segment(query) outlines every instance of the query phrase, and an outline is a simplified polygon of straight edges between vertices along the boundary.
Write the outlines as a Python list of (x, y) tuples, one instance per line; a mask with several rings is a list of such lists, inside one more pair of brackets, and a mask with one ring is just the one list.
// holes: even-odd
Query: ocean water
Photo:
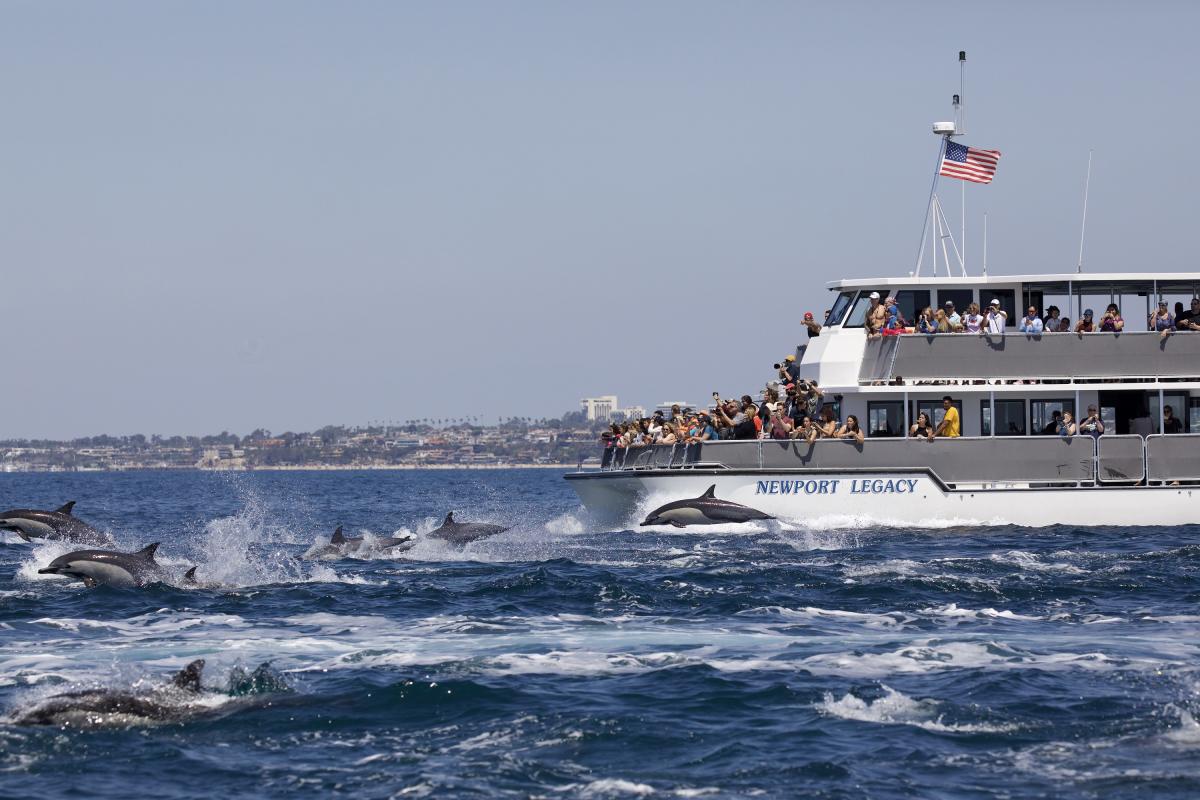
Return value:
[[(592, 525), (558, 471), (510, 471), (214, 474), (168, 473), (0, 475), (0, 506), (54, 507), (75, 498), (77, 516), (113, 533), (126, 548), (161, 540), (160, 558), (174, 576), (195, 563), (204, 587), (93, 588), (36, 573), (68, 546), (24, 543), (7, 534), (0, 547), (0, 797), (469, 797), (1192, 798), (1200, 794), (1200, 526), (1172, 529), (986, 527), (953, 521), (925, 530), (877, 529), (853, 519), (752, 524), (704, 530), (606, 529)], [(205, 694), (167, 721), (33, 726), (14, 722), (54, 695), (88, 688), (146, 692), (194, 658), (205, 658)], [(428, 533), (449, 509), (461, 519), (512, 524), (513, 530), (459, 550), (427, 539), (400, 557), (307, 562), (301, 556), (341, 523), (349, 534)], [(249, 689), (230, 686), (265, 661), (272, 680)]]

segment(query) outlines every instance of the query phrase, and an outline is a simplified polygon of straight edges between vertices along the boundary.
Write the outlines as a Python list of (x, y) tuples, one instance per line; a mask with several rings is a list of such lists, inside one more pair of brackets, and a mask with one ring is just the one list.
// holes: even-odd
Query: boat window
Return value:
[(873, 401), (868, 403), (868, 423), (867, 436), (872, 437), (897, 437), (903, 434), (903, 406), (902, 401)]
[(948, 300), (954, 303), (955, 310), (960, 316), (965, 315), (970, 304), (974, 301), (973, 296), (974, 292), (970, 289), (938, 289), (938, 308), (942, 308)]
[(1054, 413), (1058, 412), (1060, 416), (1064, 412), (1069, 411), (1078, 423), (1078, 417), (1073, 399), (1039, 399), (1030, 401), (1031, 421), (1031, 431), (1035, 434), (1057, 435), (1056, 426), (1057, 422), (1054, 418)]
[(902, 316), (909, 326), (915, 326), (918, 316), (922, 310), (930, 305), (930, 290), (902, 290), (896, 293), (897, 302)]
[[(843, 323), (843, 327), (860, 328), (864, 326), (866, 317), (870, 307), (870, 301), (869, 296), (873, 291), (867, 290), (860, 293), (852, 308), (846, 321)], [(880, 295), (881, 301), (886, 296), (884, 291), (875, 290)]]
[[(911, 419), (915, 422), (919, 414), (924, 412), (931, 421), (935, 429), (940, 425), (944, 417), (945, 412), (941, 399), (916, 401), (915, 410)], [(962, 400), (952, 400), (952, 405), (959, 411), (960, 425), (960, 431), (966, 428), (962, 412)]]
[[(1173, 416), (1180, 421), (1184, 428), (1184, 432), (1188, 432), (1188, 414), (1184, 413), (1183, 409), (1187, 408), (1188, 397), (1186, 393), (1166, 392), (1164, 396), (1164, 405), (1171, 407)], [(1159, 406), (1157, 393), (1149, 393), (1151, 431), (1156, 434), (1161, 433), (1161, 411)]]
[[(1026, 436), (1025, 400), (1015, 399), (996, 400), (996, 412), (997, 424), (995, 436)], [(981, 436), (992, 436), (992, 416), (989, 400), (981, 400)]]
[(854, 294), (853, 292), (842, 292), (836, 299), (832, 308), (823, 323), (823, 327), (837, 324), (841, 322)]
[(1196, 433), (1200, 432), (1200, 398), (1190, 398), (1188, 401), (1188, 411), (1186, 423), (1188, 433)]

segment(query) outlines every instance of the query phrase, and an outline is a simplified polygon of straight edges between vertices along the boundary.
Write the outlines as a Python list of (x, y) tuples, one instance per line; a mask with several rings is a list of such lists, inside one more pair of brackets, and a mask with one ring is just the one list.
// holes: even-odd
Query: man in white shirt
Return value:
[(985, 315), (985, 330), (989, 334), (1003, 335), (1007, 319), (1007, 313), (1000, 308), (1000, 301), (994, 298), (989, 304), (987, 312)]
[(1037, 313), (1037, 309), (1031, 306), (1027, 310), (1026, 316), (1022, 318), (1019, 328), (1020, 332), (1028, 334), (1040, 335), (1043, 331), (1043, 322)]

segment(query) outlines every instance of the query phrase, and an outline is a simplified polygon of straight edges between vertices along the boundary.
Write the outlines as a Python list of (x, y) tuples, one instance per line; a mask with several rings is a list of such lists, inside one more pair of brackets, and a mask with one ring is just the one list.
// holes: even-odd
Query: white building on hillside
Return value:
[(614, 395), (584, 399), (580, 401), (588, 421), (608, 421), (618, 408), (618, 398)]

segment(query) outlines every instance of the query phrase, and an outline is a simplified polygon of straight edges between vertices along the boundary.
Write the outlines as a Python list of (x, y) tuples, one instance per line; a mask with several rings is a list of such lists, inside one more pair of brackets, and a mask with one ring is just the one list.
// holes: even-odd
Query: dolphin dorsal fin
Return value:
[(155, 542), (148, 545), (134, 554), (135, 555), (146, 559), (153, 562), (155, 553), (160, 544), (159, 542)]
[(197, 580), (196, 574), (197, 566), (193, 566), (184, 573), (183, 580), (186, 582), (195, 583)]
[(60, 513), (66, 515), (71, 515), (73, 508), (76, 503), (77, 502), (73, 500), (66, 503), (56, 510), (55, 513)]
[(205, 659), (197, 659), (189, 664), (175, 676), (172, 682), (175, 687), (186, 691), (199, 692), (201, 688), (200, 681), (202, 671), (205, 664)]
[(330, 543), (336, 545), (345, 544), (346, 539), (343, 533), (343, 527), (339, 525), (331, 536)]
[(442, 525), (454, 525), (453, 512), (448, 512)]
[(712, 484), (700, 497), (700, 499), (710, 498), (711, 499), (715, 499), (715, 484)]

